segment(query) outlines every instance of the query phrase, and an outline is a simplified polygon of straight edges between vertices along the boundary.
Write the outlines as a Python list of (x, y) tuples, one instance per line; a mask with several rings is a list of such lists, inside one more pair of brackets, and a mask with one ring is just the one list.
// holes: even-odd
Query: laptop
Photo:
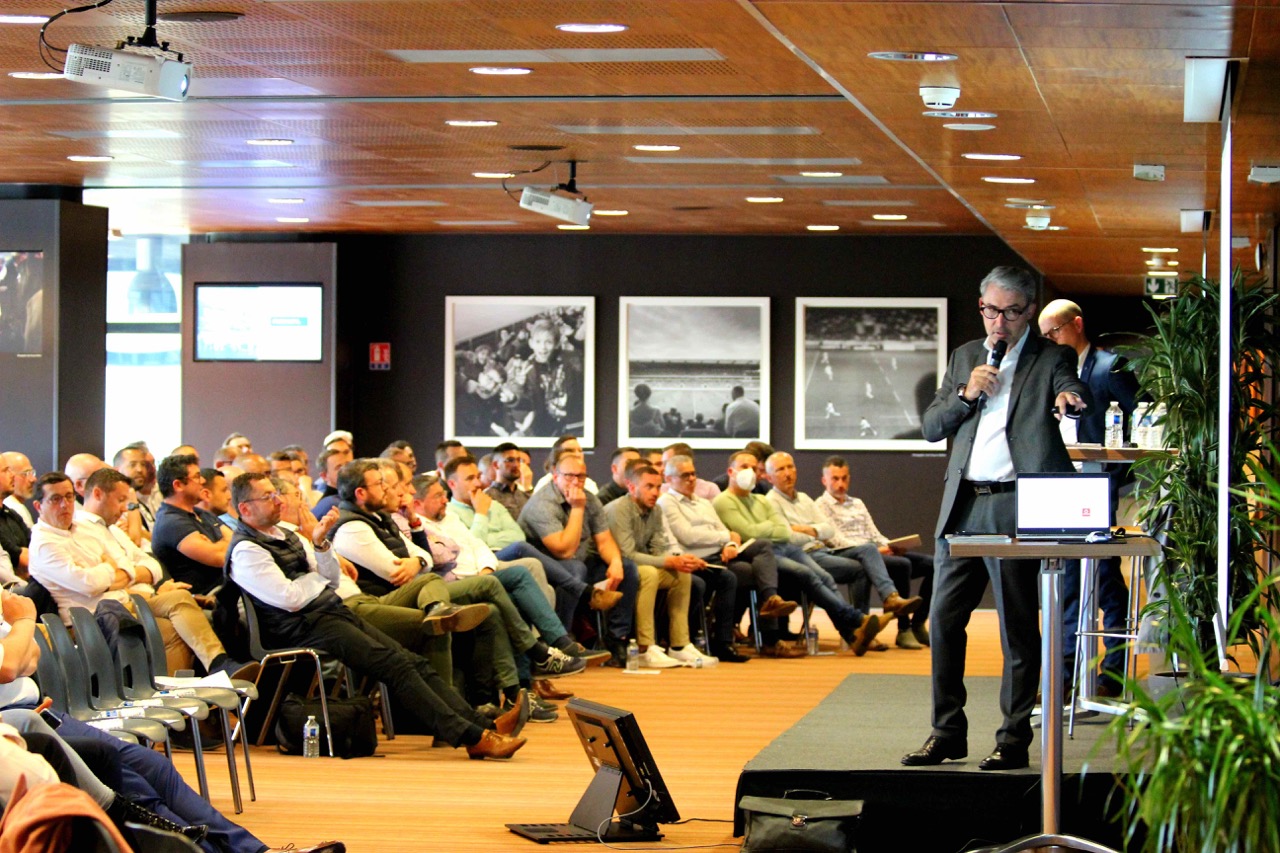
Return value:
[(1083, 542), (1091, 533), (1108, 533), (1112, 516), (1110, 483), (1107, 473), (1046, 473), (1042, 474), (1018, 474), (1016, 481), (1017, 539), (1068, 542)]

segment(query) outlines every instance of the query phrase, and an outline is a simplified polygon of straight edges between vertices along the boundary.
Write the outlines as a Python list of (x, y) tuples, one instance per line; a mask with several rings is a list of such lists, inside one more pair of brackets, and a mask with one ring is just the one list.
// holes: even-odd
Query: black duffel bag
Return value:
[[(328, 715), (333, 728), (333, 747), (335, 755), (344, 759), (373, 755), (377, 745), (376, 725), (369, 697), (359, 696), (352, 698), (327, 698)], [(322, 755), (327, 748), (326, 730), (319, 698), (305, 698), (291, 692), (280, 704), (274, 728), (277, 748), (282, 754), (303, 755), (303, 729), (308, 717), (314, 716), (319, 725), (319, 736)]]

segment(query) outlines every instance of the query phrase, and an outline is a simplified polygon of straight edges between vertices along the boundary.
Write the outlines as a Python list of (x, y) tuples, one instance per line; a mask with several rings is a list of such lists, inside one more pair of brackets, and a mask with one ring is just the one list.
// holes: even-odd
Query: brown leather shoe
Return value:
[(759, 608), (759, 616), (762, 618), (778, 618), (787, 616), (793, 612), (798, 606), (796, 602), (782, 599), (780, 595), (774, 594), (767, 599)]
[(566, 700), (573, 697), (574, 693), (560, 689), (550, 679), (538, 679), (533, 682), (533, 688), (536, 695), (541, 698), (547, 700)]
[(766, 645), (761, 648), (760, 653), (762, 656), (779, 658), (800, 658), (808, 656), (806, 650), (803, 648), (783, 640), (779, 640), (771, 645)]
[(599, 588), (595, 588), (592, 592), (589, 605), (591, 610), (602, 611), (608, 611), (613, 607), (622, 599), (623, 593), (616, 590), (607, 590)]
[(863, 656), (871, 647), (881, 630), (893, 621), (894, 617), (887, 615), (867, 615), (859, 626), (853, 633), (851, 647), (856, 656)]
[(498, 733), (505, 736), (514, 736), (519, 734), (528, 720), (531, 712), (529, 696), (527, 690), (521, 689), (515, 702), (504, 712), (494, 719), (495, 728)]
[(466, 747), (466, 751), (470, 759), (479, 760), (486, 758), (503, 759), (508, 759), (528, 742), (524, 737), (518, 737), (504, 736), (493, 730), (485, 730), (477, 744)]
[(449, 633), (471, 631), (489, 617), (490, 610), (488, 604), (457, 605), (441, 602), (431, 609), (424, 617), (424, 626), (428, 634), (434, 636)]
[(906, 616), (915, 612), (922, 602), (922, 597), (916, 596), (904, 599), (895, 591), (889, 595), (883, 602), (883, 612), (897, 616)]

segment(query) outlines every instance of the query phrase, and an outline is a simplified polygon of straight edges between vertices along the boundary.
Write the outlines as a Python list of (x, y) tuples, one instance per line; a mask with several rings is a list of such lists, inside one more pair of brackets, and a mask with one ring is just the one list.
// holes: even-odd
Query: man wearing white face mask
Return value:
[(781, 579), (790, 579), (801, 586), (815, 605), (826, 610), (838, 632), (858, 657), (865, 654), (883, 628), (892, 621), (892, 617), (870, 615), (844, 602), (838, 594), (834, 579), (805, 553), (801, 547), (790, 543), (790, 526), (774, 505), (765, 497), (752, 492), (756, 485), (757, 457), (745, 451), (738, 451), (731, 456), (728, 471), (729, 478), (728, 489), (712, 501), (717, 513), (725, 525), (745, 539), (751, 538), (771, 542), (776, 557)]

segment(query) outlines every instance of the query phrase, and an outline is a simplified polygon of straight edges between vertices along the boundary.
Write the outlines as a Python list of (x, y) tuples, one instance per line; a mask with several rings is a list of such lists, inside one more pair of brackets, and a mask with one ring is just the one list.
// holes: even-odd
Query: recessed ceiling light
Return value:
[(481, 66), (470, 68), (471, 73), (486, 76), (517, 76), (532, 74), (532, 69), (520, 67), (497, 67)]
[(867, 54), (871, 58), (887, 61), (912, 62), (933, 62), (952, 61), (958, 59), (957, 55), (948, 53), (928, 51), (878, 51)]
[(1016, 202), (1018, 203), (1006, 203), (1005, 207), (1013, 209), (1038, 210), (1050, 210), (1055, 209), (1055, 205), (1036, 203)]
[(805, 227), (808, 231), (823, 232), (838, 231), (841, 226), (835, 225), (810, 224)]
[(276, 217), (276, 221), (279, 223), (307, 223), (311, 220), (306, 217)]
[(799, 173), (801, 177), (814, 178), (835, 178), (844, 176), (842, 172), (834, 171), (804, 171)]
[(612, 23), (568, 23), (555, 25), (555, 28), (564, 32), (594, 34), (623, 32), (629, 29), (627, 25)]
[(1178, 266), (1181, 264), (1175, 260), (1170, 260), (1165, 262), (1165, 265), (1171, 267)]
[(114, 160), (114, 157), (109, 155), (71, 155), (66, 158), (73, 162), (83, 162), (87, 163), (100, 162), (106, 162)]
[(948, 130), (959, 131), (987, 131), (995, 129), (995, 125), (975, 123), (947, 123), (942, 126)]
[(9, 72), (8, 76), (17, 79), (38, 80), (63, 79), (64, 75), (57, 72), (40, 72), (18, 71), (16, 72)]
[(1022, 159), (1021, 155), (1003, 154), (969, 153), (963, 153), (961, 156), (966, 159), (985, 161), (1016, 161)]
[(1180, 249), (1171, 247), (1153, 248), (1144, 247), (1140, 250), (1145, 253), (1177, 253)]
[(560, 224), (556, 226), (559, 230), (572, 231), (581, 231), (590, 230), (590, 225), (566, 224)]
[(751, 196), (744, 199), (749, 203), (763, 204), (780, 203), (784, 201), (784, 197), (772, 196)]
[(305, 202), (305, 198), (295, 197), (282, 197), (278, 198), (268, 198), (267, 201), (272, 204), (301, 204)]
[(1035, 183), (1035, 179), (1027, 178), (988, 176), (984, 176), (981, 180), (988, 183), (1005, 184), (1030, 184)]
[(624, 209), (594, 209), (591, 216), (624, 216), (629, 215), (629, 211)]
[(880, 221), (900, 221), (908, 219), (908, 216), (904, 214), (873, 214), (872, 219)]
[(998, 117), (997, 113), (986, 111), (954, 110), (931, 110), (922, 112), (924, 117), (959, 119), (979, 119), (994, 118)]
[(1005, 201), (1010, 203), (1031, 204), (1041, 204), (1045, 203), (1046, 199), (1038, 199), (1019, 197), (1007, 197)]
[(649, 152), (672, 152), (681, 150), (681, 146), (677, 145), (663, 144), (638, 144), (633, 146), (633, 150)]
[(505, 179), (514, 177), (516, 173), (508, 172), (473, 172), (473, 177), (485, 179)]
[(492, 120), (484, 120), (477, 119), (473, 120), (447, 120), (445, 123), (450, 126), (457, 127), (488, 127), (497, 126), (499, 122)]
[(1068, 226), (1058, 225), (1051, 225), (1042, 230), (1055, 231), (1063, 231), (1068, 230)]
[(241, 12), (210, 10), (195, 10), (197, 11), (174, 12), (161, 13), (156, 17), (159, 21), (167, 23), (185, 23), (189, 24), (212, 23), (220, 23), (237, 20), (245, 15)]
[(0, 16), (0, 24), (31, 25), (43, 24), (49, 20), (49, 16), (35, 15), (5, 14)]
[(246, 144), (257, 146), (280, 146), (293, 145), (294, 139), (279, 138), (256, 138), (246, 140)]
[(1146, 274), (1152, 277), (1177, 278), (1178, 274), (1177, 272), (1171, 272), (1150, 271)]

